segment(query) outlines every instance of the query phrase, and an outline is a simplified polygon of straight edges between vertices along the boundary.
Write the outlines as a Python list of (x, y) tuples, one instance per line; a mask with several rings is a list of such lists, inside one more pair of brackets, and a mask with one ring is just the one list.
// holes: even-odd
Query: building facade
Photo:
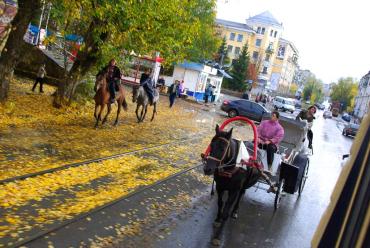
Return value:
[(274, 61), (272, 74), (271, 77), (271, 88), (274, 90), (278, 90), (281, 92), (288, 93), (293, 83), (298, 84), (294, 81), (294, 77), (298, 69), (298, 51), (292, 42), (282, 38), (280, 38), (279, 43), (277, 54)]
[(359, 85), (358, 94), (355, 98), (355, 100), (354, 115), (359, 118), (362, 119), (366, 113), (368, 113), (370, 106), (370, 70), (368, 73), (361, 78)]
[(277, 90), (280, 83), (289, 85), (293, 80), (297, 64), (298, 56), (298, 52), (292, 43), (281, 38), (283, 30), (283, 26), (270, 12), (266, 11), (262, 13), (247, 19), (245, 23), (240, 23), (217, 19), (216, 23), (219, 28), (219, 35), (226, 38), (228, 50), (228, 57), (232, 60), (237, 58), (244, 44), (248, 43), (248, 50), (250, 57), (250, 62), (254, 64), (256, 69), (258, 87), (254, 90), (257, 92), (268, 90)]

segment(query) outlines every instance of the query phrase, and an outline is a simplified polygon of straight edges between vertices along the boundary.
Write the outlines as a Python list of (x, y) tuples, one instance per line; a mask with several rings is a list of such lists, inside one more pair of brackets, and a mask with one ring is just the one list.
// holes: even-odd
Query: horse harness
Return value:
[[(223, 141), (227, 144), (226, 147), (226, 148), (221, 158), (222, 159), (219, 159), (215, 157), (209, 155), (207, 158), (215, 161), (219, 163), (219, 164), (217, 167), (217, 172), (219, 176), (224, 177), (231, 178), (239, 169), (240, 168), (235, 166), (237, 164), (230, 164), (231, 161), (233, 161), (234, 157), (235, 154), (233, 154), (228, 162), (223, 165), (223, 160), (225, 159), (226, 155), (229, 157), (230, 157), (232, 151), (231, 146), (231, 141), (233, 140), (229, 140), (223, 137), (217, 137), (214, 139), (219, 139)], [(235, 167), (230, 171), (225, 171), (224, 168), (227, 168), (232, 166), (234, 166)]]

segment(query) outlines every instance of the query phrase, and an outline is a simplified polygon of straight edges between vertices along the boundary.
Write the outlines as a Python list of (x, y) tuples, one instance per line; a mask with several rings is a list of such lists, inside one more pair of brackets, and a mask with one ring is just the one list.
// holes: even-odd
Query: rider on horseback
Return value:
[(140, 86), (142, 86), (145, 90), (148, 95), (149, 101), (151, 106), (153, 104), (154, 96), (153, 82), (151, 74), (151, 70), (149, 69), (148, 69), (141, 75), (140, 82)]
[(115, 99), (115, 94), (116, 90), (118, 90), (121, 77), (121, 73), (119, 68), (116, 65), (116, 61), (115, 59), (111, 59), (108, 65), (101, 70), (98, 74), (99, 75), (103, 73), (107, 72), (107, 79), (110, 95), (110, 102), (113, 103), (114, 103)]

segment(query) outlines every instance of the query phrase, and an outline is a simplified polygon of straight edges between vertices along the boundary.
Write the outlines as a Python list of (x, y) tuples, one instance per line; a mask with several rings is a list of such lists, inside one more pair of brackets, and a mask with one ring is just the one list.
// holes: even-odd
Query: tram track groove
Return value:
[(75, 167), (77, 167), (90, 164), (104, 161), (108, 160), (122, 157), (142, 152), (147, 151), (154, 149), (168, 146), (185, 142), (199, 139), (203, 138), (206, 134), (203, 134), (193, 138), (181, 139), (173, 142), (169, 142), (164, 144), (156, 145), (126, 152), (120, 153), (114, 155), (97, 158), (73, 163), (67, 164), (53, 168), (36, 172), (13, 177), (5, 179), (0, 180), (0, 185), (2, 185), (8, 183), (35, 177), (64, 170)]
[(204, 165), (201, 163), (191, 167), (178, 172), (147, 186), (144, 186), (112, 201), (95, 208), (87, 212), (77, 215), (70, 219), (64, 221), (36, 234), (31, 236), (27, 238), (23, 238), (22, 241), (14, 243), (10, 248), (17, 247), (23, 247), (30, 243), (58, 230), (68, 225), (76, 222), (102, 210), (112, 206), (120, 202), (128, 199), (134, 196), (142, 193), (166, 182), (198, 168)]

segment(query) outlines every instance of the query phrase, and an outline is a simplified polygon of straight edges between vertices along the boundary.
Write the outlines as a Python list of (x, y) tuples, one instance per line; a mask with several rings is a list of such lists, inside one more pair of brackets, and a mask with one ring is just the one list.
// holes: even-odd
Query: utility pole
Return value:
[(46, 34), (47, 36), (48, 24), (50, 16), (51, 8), (52, 8), (52, 4), (50, 3), (48, 3), (48, 14), (46, 23), (45, 32), (46, 30)]

